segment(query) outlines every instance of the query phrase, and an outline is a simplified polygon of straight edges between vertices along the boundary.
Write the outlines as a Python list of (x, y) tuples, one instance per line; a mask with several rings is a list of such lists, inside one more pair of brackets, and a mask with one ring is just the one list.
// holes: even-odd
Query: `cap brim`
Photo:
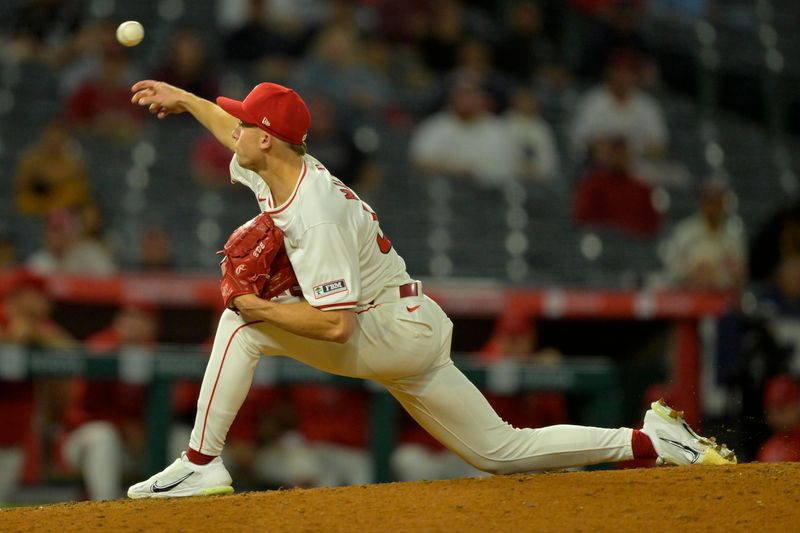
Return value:
[(220, 96), (216, 98), (216, 102), (225, 112), (245, 122), (251, 123), (251, 121), (243, 109), (243, 102), (226, 97)]

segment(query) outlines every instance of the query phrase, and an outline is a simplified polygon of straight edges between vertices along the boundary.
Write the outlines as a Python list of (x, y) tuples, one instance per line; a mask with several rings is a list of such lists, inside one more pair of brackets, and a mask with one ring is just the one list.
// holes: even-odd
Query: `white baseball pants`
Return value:
[(564, 468), (632, 459), (632, 430), (627, 428), (610, 429), (565, 425), (534, 429), (515, 429), (499, 417), (477, 388), (455, 367), (449, 356), (453, 324), (437, 304), (424, 295), (382, 304), (359, 313), (357, 328), (347, 343), (340, 344), (301, 337), (262, 322), (248, 323), (232, 311), (226, 310), (221, 317), (198, 401), (198, 410), (190, 441), (192, 449), (208, 455), (221, 455), (227, 432), (250, 387), (257, 362), (262, 355), (285, 355), (332, 374), (375, 380), (385, 386), (419, 424), (444, 445), (477, 469), (492, 473), (512, 473)]

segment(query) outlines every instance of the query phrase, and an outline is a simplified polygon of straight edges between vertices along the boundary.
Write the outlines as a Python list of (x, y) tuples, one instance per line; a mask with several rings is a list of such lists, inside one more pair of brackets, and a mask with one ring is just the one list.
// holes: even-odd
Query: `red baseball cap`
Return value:
[(275, 83), (264, 82), (259, 84), (241, 101), (221, 96), (216, 98), (216, 102), (223, 110), (242, 121), (256, 125), (265, 131), (286, 142), (299, 145), (305, 142), (310, 123), (310, 114), (304, 101), (295, 91)]

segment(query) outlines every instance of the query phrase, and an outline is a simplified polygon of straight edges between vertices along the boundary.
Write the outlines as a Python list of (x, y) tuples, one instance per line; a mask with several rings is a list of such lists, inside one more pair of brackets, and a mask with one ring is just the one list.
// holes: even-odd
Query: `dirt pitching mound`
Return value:
[(307, 490), (298, 489), (217, 497), (161, 500), (89, 502), (0, 510), (0, 530), (5, 532), (32, 531), (56, 532), (105, 530), (117, 532), (140, 531), (289, 531), (320, 532), (487, 531), (693, 531), (709, 528), (719, 531), (793, 531), (800, 525), (800, 464), (753, 464), (714, 468), (690, 467), (505, 476), (449, 481), (401, 483)]

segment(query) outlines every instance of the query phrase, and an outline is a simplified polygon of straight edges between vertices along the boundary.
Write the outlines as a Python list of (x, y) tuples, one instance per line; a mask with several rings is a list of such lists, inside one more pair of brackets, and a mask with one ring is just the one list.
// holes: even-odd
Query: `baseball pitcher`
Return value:
[(519, 430), (501, 420), (475, 386), (454, 366), (450, 356), (452, 324), (441, 308), (425, 295), (421, 283), (409, 277), (404, 262), (380, 227), (378, 215), (356, 193), (331, 174), (323, 164), (306, 153), (306, 138), (311, 116), (298, 93), (274, 83), (259, 83), (242, 102), (220, 96), (214, 103), (159, 81), (145, 80), (134, 84), (132, 101), (162, 118), (174, 113), (189, 112), (234, 154), (230, 166), (231, 179), (252, 189), (262, 213), (234, 232), (223, 249), (221, 290), (227, 309), (221, 317), (198, 401), (196, 419), (187, 450), (165, 470), (129, 488), (129, 498), (194, 496), (233, 493), (232, 480), (220, 457), (228, 430), (250, 387), (257, 362), (262, 355), (285, 355), (332, 374), (375, 380), (385, 387), (424, 429), (475, 468), (497, 474), (554, 469), (648, 457), (672, 464), (730, 464), (736, 460), (732, 451), (694, 433), (678, 412), (657, 401), (646, 414), (642, 431), (628, 428), (607, 429), (566, 425)]

